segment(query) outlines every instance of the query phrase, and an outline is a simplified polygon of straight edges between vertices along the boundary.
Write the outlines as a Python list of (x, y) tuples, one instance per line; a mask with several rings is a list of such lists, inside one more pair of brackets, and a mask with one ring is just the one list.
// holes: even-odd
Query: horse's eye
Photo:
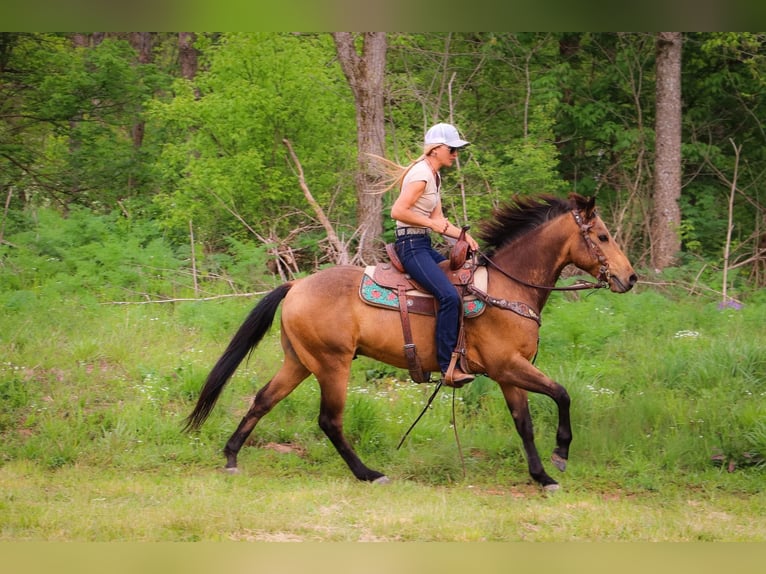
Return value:
[(598, 237), (599, 241), (603, 243), (609, 242), (608, 241), (608, 235), (604, 234), (599, 234)]

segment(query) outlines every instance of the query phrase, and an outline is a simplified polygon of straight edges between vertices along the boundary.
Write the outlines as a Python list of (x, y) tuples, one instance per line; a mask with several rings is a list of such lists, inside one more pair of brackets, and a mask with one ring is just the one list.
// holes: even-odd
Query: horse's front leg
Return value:
[(500, 385), (524, 448), (528, 464), (529, 474), (535, 481), (547, 490), (553, 490), (558, 488), (558, 483), (546, 473), (535, 445), (533, 424), (528, 404), (527, 391), (510, 385)]
[(520, 360), (505, 372), (505, 376), (498, 376), (498, 380), (526, 452), (531, 476), (544, 487), (552, 489), (558, 485), (544, 470), (535, 446), (533, 426), (528, 406), (527, 391), (548, 395), (556, 402), (558, 409), (558, 426), (556, 438), (556, 445), (551, 458), (552, 462), (561, 471), (565, 471), (572, 437), (570, 414), (570, 398), (565, 388), (546, 376), (527, 361)]

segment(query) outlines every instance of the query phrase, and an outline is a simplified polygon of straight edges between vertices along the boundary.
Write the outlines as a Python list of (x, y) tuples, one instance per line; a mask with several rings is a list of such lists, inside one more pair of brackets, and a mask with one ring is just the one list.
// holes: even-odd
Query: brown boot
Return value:
[[(442, 382), (447, 386), (459, 388), (473, 381), (475, 377), (473, 374), (466, 373), (456, 366), (451, 373), (447, 372), (442, 374)], [(450, 377), (447, 376), (449, 373)]]

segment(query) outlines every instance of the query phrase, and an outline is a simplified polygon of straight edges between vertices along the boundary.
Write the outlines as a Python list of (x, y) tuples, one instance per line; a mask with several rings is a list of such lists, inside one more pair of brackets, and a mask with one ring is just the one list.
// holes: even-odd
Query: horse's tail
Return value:
[(254, 349), (270, 328), (279, 306), (292, 286), (292, 282), (287, 282), (276, 288), (269, 293), (255, 306), (230, 342), (228, 346), (209, 374), (193, 411), (185, 420), (184, 431), (196, 430), (205, 422), (217, 401), (225, 385), (241, 363)]

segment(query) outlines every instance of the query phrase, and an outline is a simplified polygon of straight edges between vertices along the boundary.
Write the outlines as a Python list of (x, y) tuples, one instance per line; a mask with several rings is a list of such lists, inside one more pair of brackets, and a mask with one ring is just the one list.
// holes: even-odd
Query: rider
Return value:
[[(430, 234), (434, 232), (450, 238), (459, 238), (461, 228), (449, 222), (442, 211), (440, 168), (451, 167), (459, 151), (470, 143), (459, 137), (457, 129), (452, 125), (439, 122), (425, 133), (423, 154), (405, 169), (400, 177), (400, 193), (391, 209), (391, 217), (396, 220), (396, 252), (407, 273), (419, 284), (433, 294), (438, 302), (438, 309), (436, 321), (436, 342), (437, 358), (445, 385), (459, 387), (475, 379), (473, 375), (463, 372), (457, 363), (449, 372), (451, 360), (457, 343), (461, 305), (461, 297), (444, 272), (438, 267), (438, 263), (446, 258), (432, 247)], [(467, 232), (465, 238), (471, 250), (478, 250), (478, 244)]]

